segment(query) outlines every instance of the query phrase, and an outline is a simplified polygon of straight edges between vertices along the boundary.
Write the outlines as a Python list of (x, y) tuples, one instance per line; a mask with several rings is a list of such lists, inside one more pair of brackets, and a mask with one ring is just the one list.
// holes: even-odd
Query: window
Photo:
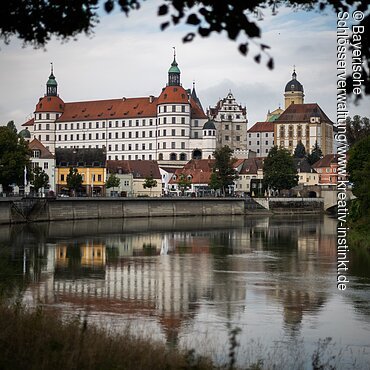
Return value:
[(167, 119), (165, 116), (163, 119), (163, 124), (166, 124), (167, 123)]
[(40, 150), (34, 150), (33, 153), (33, 157), (35, 158), (39, 158), (41, 153)]
[(48, 124), (46, 124), (46, 130), (50, 130), (50, 125)]
[(257, 141), (256, 144), (259, 145), (260, 145), (260, 141)]
[(181, 132), (181, 136), (185, 136), (185, 129), (182, 129)]
[(149, 121), (149, 125), (153, 125), (153, 120), (151, 118)]
[(129, 120), (129, 127), (133, 126), (132, 125), (132, 120)]
[(163, 130), (163, 136), (166, 136), (166, 130)]
[(149, 150), (152, 150), (152, 145), (153, 147), (152, 143), (149, 143)]
[(64, 174), (61, 174), (61, 181), (64, 181), (65, 178)]
[(129, 132), (128, 135), (129, 138), (133, 137), (132, 136), (132, 132)]
[(176, 136), (176, 130), (174, 129), (172, 129), (172, 136)]
[(125, 132), (122, 132), (122, 138), (125, 138)]
[(48, 162), (45, 162), (44, 165), (44, 169), (48, 169)]
[(108, 125), (110, 129), (112, 126), (112, 122), (110, 120)]
[(194, 132), (194, 138), (197, 139), (198, 137), (198, 132)]
[(252, 144), (251, 140), (250, 142), (249, 140), (249, 146), (253, 145)]
[(135, 144), (135, 150), (139, 150), (139, 144), (137, 144), (139, 143)]
[(89, 134), (89, 140), (93, 139), (92, 138), (92, 134)]
[(89, 122), (89, 129), (93, 128), (92, 127), (92, 122)]
[(96, 122), (96, 128), (99, 128), (99, 122)]
[(174, 149), (176, 148), (175, 142), (171, 142), (171, 148)]
[(115, 133), (115, 138), (118, 139), (118, 132)]
[(229, 125), (225, 125), (225, 130), (229, 130)]
[(98, 174), (98, 181), (101, 182), (102, 180), (102, 175), (100, 174)]
[(96, 139), (99, 139), (99, 133), (96, 133)]
[(181, 149), (185, 149), (185, 142), (181, 142)]
[(172, 117), (172, 124), (175, 124), (176, 122), (176, 117)]
[(138, 138), (139, 136), (139, 132), (137, 130), (135, 133), (135, 137)]
[(199, 121), (197, 120), (194, 121), (194, 126), (197, 127), (199, 126)]
[(111, 151), (112, 149), (111, 145), (108, 145), (108, 151)]
[(144, 118), (142, 121), (142, 126), (145, 126), (146, 122)]
[(236, 141), (240, 141), (240, 136), (236, 136)]
[(164, 142), (163, 145), (163, 149), (166, 149), (166, 142)]
[(128, 144), (128, 150), (131, 151), (132, 149), (132, 144)]
[(181, 111), (184, 112), (185, 112), (185, 106), (181, 106)]
[(142, 146), (142, 150), (145, 150), (145, 143), (143, 143)]
[(149, 137), (152, 137), (153, 133), (152, 131), (149, 131)]
[(121, 147), (123, 152), (125, 149), (125, 144), (121, 144), (123, 145)]
[(163, 108), (163, 112), (167, 112), (167, 106), (164, 106)]
[(181, 117), (181, 124), (185, 124), (185, 117)]
[(65, 125), (65, 130), (69, 129), (68, 128), (68, 125), (66, 123)]
[(118, 128), (119, 126), (119, 121), (115, 121), (115, 127)]
[(135, 122), (136, 126), (139, 126), (139, 120), (136, 120)]
[(225, 141), (229, 141), (229, 136), (227, 134), (225, 137)]
[(268, 141), (266, 139), (265, 144), (266, 145), (268, 145)]
[(79, 134), (76, 134), (76, 140), (79, 140)]
[(105, 133), (102, 133), (102, 139), (105, 139)]
[(108, 133), (108, 138), (111, 139), (112, 137), (111, 133)]
[(50, 119), (50, 114), (48, 112), (46, 115), (46, 119)]
[(118, 144), (115, 144), (115, 151), (118, 151)]
[(172, 112), (176, 112), (176, 107), (174, 104), (172, 107)]
[(236, 130), (240, 130), (240, 125), (236, 125)]

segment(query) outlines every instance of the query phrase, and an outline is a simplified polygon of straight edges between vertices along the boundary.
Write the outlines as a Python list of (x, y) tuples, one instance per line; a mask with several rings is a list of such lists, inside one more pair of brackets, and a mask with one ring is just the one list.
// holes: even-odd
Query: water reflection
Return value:
[[(360, 265), (353, 259), (354, 283), (348, 294), (342, 296), (337, 293), (335, 283), (336, 241), (336, 221), (327, 216), (240, 218), (238, 217), (172, 218), (79, 221), (23, 225), (0, 227), (0, 243), (8, 246), (0, 257), (2, 276), (14, 280), (13, 289), (6, 294), (14, 294), (14, 285), (22, 292), (24, 301), (32, 305), (41, 303), (58, 307), (64, 312), (88, 312), (90, 317), (99, 317), (115, 326), (129, 319), (134, 320), (136, 327), (143, 325), (172, 345), (191, 343), (193, 347), (201, 347), (208, 335), (212, 335), (215, 349), (225, 345), (229, 326), (238, 326), (243, 329), (241, 340), (245, 345), (251, 338), (259, 338), (271, 344), (282, 336), (293, 344), (304, 339), (312, 344), (316, 339), (331, 336), (349, 345), (362, 345), (369, 331), (369, 279), (368, 272), (370, 261), (362, 259)], [(334, 312), (328, 319), (328, 310), (335, 301), (350, 308), (355, 307), (355, 314), (349, 317), (351, 332), (337, 324)]]

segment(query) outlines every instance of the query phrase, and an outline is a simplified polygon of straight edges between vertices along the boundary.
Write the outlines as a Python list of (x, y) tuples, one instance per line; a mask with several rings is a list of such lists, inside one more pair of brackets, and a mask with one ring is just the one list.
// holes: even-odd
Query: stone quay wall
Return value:
[(40, 198), (36, 199), (24, 199), (16, 201), (11, 200), (0, 200), (0, 224), (27, 222), (69, 220), (97, 219), (120, 218), (143, 217), (203, 216), (214, 215), (243, 215), (245, 212), (244, 200), (241, 198), (65, 198), (51, 199)]

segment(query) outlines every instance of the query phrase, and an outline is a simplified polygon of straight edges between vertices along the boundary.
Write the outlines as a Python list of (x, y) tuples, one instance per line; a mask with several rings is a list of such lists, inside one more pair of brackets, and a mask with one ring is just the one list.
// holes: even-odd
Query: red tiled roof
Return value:
[(173, 103), (188, 103), (188, 94), (185, 89), (181, 86), (166, 86), (162, 91), (158, 99), (158, 104)]
[(157, 161), (147, 160), (107, 160), (107, 166), (108, 172), (113, 173), (118, 173), (121, 168), (122, 173), (129, 174), (127, 173), (132, 173), (134, 178), (144, 179), (151, 176), (155, 179), (161, 180), (161, 176), (158, 165)]
[(76, 121), (99, 120), (105, 119), (110, 120), (130, 118), (151, 117), (156, 117), (156, 107), (157, 99), (153, 97), (142, 97), (140, 98), (133, 98), (113, 99), (93, 101), (74, 102), (66, 103), (65, 106), (64, 113), (59, 117), (58, 122)]
[(29, 142), (28, 146), (30, 150), (40, 150), (40, 157), (38, 158), (45, 159), (54, 159), (54, 155), (37, 139), (35, 138), (30, 142)]
[(263, 158), (259, 157), (253, 157), (255, 158), (251, 158), (245, 159), (244, 163), (241, 170), (240, 170), (239, 174), (257, 174), (257, 171), (263, 169)]
[[(178, 179), (180, 175), (190, 176), (189, 175), (193, 178), (191, 180), (192, 184), (207, 184), (210, 182), (210, 178), (213, 170), (213, 166), (216, 160), (208, 159), (204, 159), (202, 160), (192, 160), (187, 163), (182, 169), (177, 169), (174, 174)], [(171, 179), (169, 183), (173, 184), (177, 183), (177, 180)]]
[(53, 112), (62, 113), (64, 109), (64, 105), (65, 105), (62, 99), (57, 96), (46, 96), (42, 98), (41, 98), (37, 104), (35, 109), (35, 113), (44, 112)]
[(322, 121), (333, 124), (334, 123), (330, 120), (317, 103), (312, 103), (308, 104), (291, 104), (280, 116), (275, 122), (277, 123), (294, 122), (309, 122), (311, 117), (320, 117)]
[(274, 123), (272, 122), (257, 122), (246, 132), (250, 133), (255, 132), (274, 132)]
[(23, 126), (33, 126), (34, 124), (34, 118), (31, 119), (26, 122), (21, 125)]
[(330, 165), (339, 163), (338, 162), (338, 155), (334, 154), (328, 154), (326, 155), (318, 161), (313, 164), (312, 167), (315, 168), (321, 168), (330, 167)]

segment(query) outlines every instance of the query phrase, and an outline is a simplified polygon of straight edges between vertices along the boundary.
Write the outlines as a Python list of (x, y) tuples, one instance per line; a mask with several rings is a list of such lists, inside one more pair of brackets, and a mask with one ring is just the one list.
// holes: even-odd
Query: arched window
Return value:
[(186, 154), (185, 153), (181, 153), (180, 156), (180, 160), (182, 161), (186, 161)]
[(170, 156), (170, 160), (172, 161), (176, 161), (177, 159), (177, 154), (175, 153), (171, 153)]
[(280, 137), (284, 138), (285, 136), (285, 127), (286, 126), (282, 125), (280, 127)]
[(158, 158), (158, 160), (163, 160), (163, 153), (159, 153)]
[(293, 125), (289, 125), (289, 138), (292, 138), (293, 136)]
[(193, 152), (192, 157), (194, 159), (202, 159), (202, 154), (201, 150), (197, 149), (196, 148)]
[(302, 136), (302, 127), (303, 126), (299, 125), (297, 127), (297, 137), (300, 139)]

